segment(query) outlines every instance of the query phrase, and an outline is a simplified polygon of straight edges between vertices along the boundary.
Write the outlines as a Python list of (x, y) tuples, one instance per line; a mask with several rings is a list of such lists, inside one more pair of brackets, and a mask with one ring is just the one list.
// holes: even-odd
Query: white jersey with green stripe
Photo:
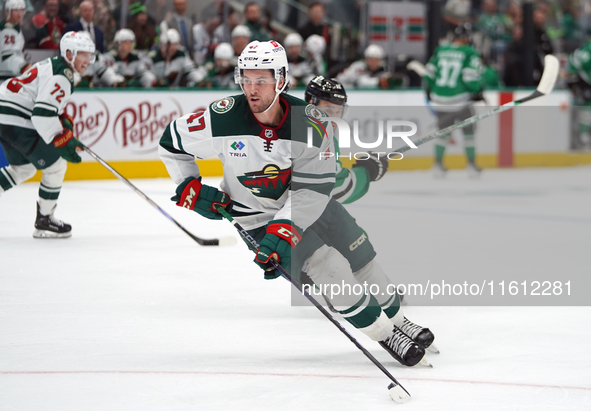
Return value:
[(169, 124), (160, 141), (160, 156), (174, 182), (178, 185), (187, 178), (201, 176), (195, 160), (216, 157), (221, 160), (223, 167), (223, 179), (219, 188), (228, 194), (233, 202), (232, 216), (247, 230), (260, 227), (275, 219), (289, 219), (303, 231), (317, 220), (327, 206), (335, 181), (335, 160), (331, 125), (325, 124), (323, 137), (313, 131), (312, 145), (307, 142), (308, 128), (313, 129), (304, 113), (309, 116), (315, 107), (287, 94), (281, 94), (278, 100), (283, 109), (284, 115), (278, 126), (270, 127), (259, 123), (251, 111), (244, 95), (232, 96), (213, 102), (205, 112), (186, 115)]
[(481, 77), (482, 62), (478, 53), (472, 46), (453, 44), (443, 45), (436, 48), (433, 55), (426, 66), (427, 73), (424, 79), (429, 91), (432, 104), (443, 111), (446, 106), (452, 111), (461, 109), (470, 103), (472, 95), (482, 91)]
[(20, 76), (9, 79), (0, 85), (0, 123), (8, 125), (12, 125), (36, 130), (46, 143), (50, 143), (56, 135), (62, 131), (63, 127), (59, 119), (59, 115), (63, 110), (73, 91), (73, 71), (62, 57), (58, 56), (36, 63)]
[(26, 64), (23, 51), (25, 44), (25, 39), (20, 26), (13, 24), (3, 20), (0, 24), (0, 77), (5, 78), (21, 74), (21, 70)]

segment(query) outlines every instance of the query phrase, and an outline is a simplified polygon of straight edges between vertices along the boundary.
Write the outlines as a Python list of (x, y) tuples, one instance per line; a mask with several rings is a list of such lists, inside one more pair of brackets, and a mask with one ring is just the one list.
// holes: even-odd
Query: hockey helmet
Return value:
[(232, 30), (231, 37), (233, 38), (243, 36), (241, 37), (246, 37), (250, 39), (252, 34), (250, 30), (247, 26), (243, 25), (238, 25)]
[(232, 59), (233, 56), (234, 58), (234, 51), (232, 47), (229, 43), (221, 43), (216, 46), (216, 47), (214, 51), (214, 59), (224, 59), (228, 60)]
[(382, 47), (378, 45), (374, 44), (370, 44), (365, 50), (364, 53), (364, 57), (367, 58), (377, 58), (382, 59), (385, 57), (385, 53)]
[(326, 48), (326, 42), (323, 37), (319, 35), (313, 34), (306, 39), (305, 43), (305, 47), (306, 51), (312, 54), (317, 55), (322, 55)]
[[(243, 70), (260, 69), (268, 69), (273, 71), (275, 82), (275, 97), (273, 101), (265, 111), (267, 111), (275, 102), (280, 93), (287, 90), (289, 85), (289, 67), (286, 53), (284, 47), (276, 41), (272, 40), (267, 42), (252, 41), (243, 50), (238, 59), (238, 64), (235, 70), (235, 81), (244, 91), (243, 84)], [(281, 80), (284, 80), (281, 89), (279, 86)]]
[(463, 23), (455, 27), (451, 34), (452, 40), (453, 41), (458, 40), (470, 43), (471, 39), (472, 29), (472, 25), (469, 23)]
[(136, 42), (136, 38), (134, 32), (131, 30), (126, 28), (122, 28), (116, 32), (114, 39), (114, 42), (118, 44), (124, 41), (131, 41), (134, 43)]
[(181, 39), (180, 34), (177, 29), (169, 28), (164, 34), (160, 36), (160, 41), (161, 45), (164, 45), (168, 43), (172, 44), (176, 44), (180, 43)]
[(284, 44), (285, 47), (298, 46), (302, 46), (303, 42), (303, 39), (301, 35), (297, 33), (290, 33), (285, 37)]
[[(63, 35), (60, 42), (60, 54), (73, 68), (73, 63), (76, 58), (77, 53), (80, 51), (91, 53), (90, 64), (94, 63), (95, 59), (95, 45), (88, 32), (84, 31), (78, 32), (69, 32)], [(72, 60), (68, 59), (67, 54), (68, 49), (72, 54)]]
[(313, 78), (308, 84), (305, 91), (305, 101), (308, 102), (312, 101), (312, 104), (317, 105), (322, 100), (341, 105), (345, 105), (347, 101), (347, 97), (346, 92), (342, 84), (336, 78), (328, 79), (320, 75)]
[(26, 5), (24, 0), (7, 0), (4, 5), (4, 9), (5, 9), (7, 15), (13, 10), (26, 9)]

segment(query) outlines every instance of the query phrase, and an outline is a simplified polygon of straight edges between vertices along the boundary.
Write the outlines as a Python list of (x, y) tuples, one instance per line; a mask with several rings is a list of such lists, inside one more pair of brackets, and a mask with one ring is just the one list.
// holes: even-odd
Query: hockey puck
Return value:
[(409, 393), (403, 388), (399, 385), (395, 385), (394, 383), (390, 383), (388, 387), (389, 396), (390, 396), (392, 400), (398, 403), (402, 404), (407, 402), (410, 401), (411, 397)]

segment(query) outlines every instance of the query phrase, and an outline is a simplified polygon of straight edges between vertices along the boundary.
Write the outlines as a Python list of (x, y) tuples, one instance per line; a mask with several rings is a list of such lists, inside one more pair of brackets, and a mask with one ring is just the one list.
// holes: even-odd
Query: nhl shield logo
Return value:
[(273, 130), (271, 129), (265, 129), (265, 137), (269, 139), (271, 139), (273, 136)]

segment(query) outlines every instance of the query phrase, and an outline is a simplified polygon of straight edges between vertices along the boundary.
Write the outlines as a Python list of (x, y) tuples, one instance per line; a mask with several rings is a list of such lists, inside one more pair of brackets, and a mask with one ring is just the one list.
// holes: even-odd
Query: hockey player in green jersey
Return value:
[[(472, 105), (474, 101), (482, 100), (482, 88), (481, 79), (482, 63), (479, 54), (470, 44), (469, 26), (461, 25), (454, 30), (451, 44), (437, 47), (426, 66), (427, 73), (424, 78), (431, 106), (437, 113), (439, 129), (442, 129), (474, 115)], [(478, 176), (481, 170), (475, 163), (475, 125), (469, 125), (463, 128), (465, 150), (468, 162), (468, 171), (470, 176), (474, 177)], [(444, 176), (447, 170), (442, 163), (445, 149), (450, 136), (448, 134), (436, 142), (434, 171), (436, 176), (440, 177)]]
[(574, 111), (577, 123), (575, 127), (576, 132), (573, 144), (574, 148), (591, 147), (591, 40), (576, 50), (569, 56), (569, 73), (568, 84), (573, 94), (575, 104)]
[[(308, 118), (319, 111), (315, 107), (287, 94), (289, 69), (284, 48), (276, 41), (262, 42), (254, 41), (247, 46), (239, 57), (236, 78), (244, 93), (213, 102), (205, 112), (187, 115), (172, 122), (161, 138), (159, 152), (173, 180), (178, 186), (173, 201), (210, 219), (222, 219), (216, 208), (223, 205), (260, 245), (254, 261), (264, 270), (266, 279), (277, 277), (269, 263), (271, 258), (278, 260), (297, 282), (303, 270), (317, 286), (326, 288), (334, 284), (360, 284), (356, 272), (362, 277), (365, 273), (361, 269), (370, 265), (375, 255), (372, 245), (353, 219), (339, 203), (330, 197), (335, 181), (335, 156), (325, 155), (334, 151), (330, 125), (326, 124), (326, 134), (307, 141)], [(330, 301), (347, 321), (384, 347), (396, 359), (408, 367), (418, 364), (424, 356), (424, 348), (393, 324), (405, 321), (399, 307), (392, 307), (390, 318), (371, 294), (355, 295), (342, 293), (330, 296)], [(202, 184), (195, 158), (215, 157), (222, 161), (224, 172), (220, 189)], [(342, 256), (346, 249), (352, 252), (348, 259)], [(355, 237), (355, 248), (347, 239)], [(342, 235), (344, 230), (351, 230), (354, 234)]]
[(0, 169), (0, 193), (7, 190), (32, 177), (38, 168), (42, 172), (34, 234), (35, 238), (71, 237), (71, 226), (58, 219), (53, 215), (67, 167), (66, 161), (76, 163), (82, 160), (75, 150), (81, 146), (78, 140), (73, 137), (73, 119), (64, 113), (64, 108), (74, 90), (74, 71), (82, 74), (94, 58), (95, 46), (87, 32), (69, 32), (63, 36), (60, 43), (61, 55), (36, 63), (22, 75), (8, 80), (0, 85), (0, 142), (8, 160), (9, 165)]

